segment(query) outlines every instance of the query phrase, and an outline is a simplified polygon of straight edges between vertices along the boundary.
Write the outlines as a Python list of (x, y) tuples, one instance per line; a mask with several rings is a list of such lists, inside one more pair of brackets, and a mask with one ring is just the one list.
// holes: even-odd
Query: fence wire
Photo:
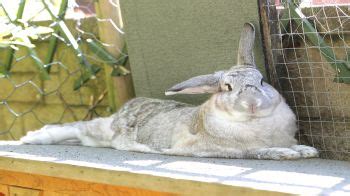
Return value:
[[(319, 149), (323, 158), (346, 160), (350, 160), (350, 35), (350, 0), (312, 0), (296, 1), (260, 0), (262, 16), (263, 24), (269, 30), (264, 32), (271, 46), (271, 55), (268, 59), (270, 76), (275, 86), (279, 88), (289, 104), (296, 114), (300, 130), (297, 137), (301, 143), (311, 145)], [(269, 44), (265, 38), (265, 45)]]
[[(92, 0), (69, 0), (66, 7), (61, 7), (65, 0), (12, 0), (10, 1), (1, 1), (0, 14), (0, 120), (0, 139), (18, 139), (28, 131), (37, 129), (46, 124), (52, 124), (91, 119), (97, 116), (105, 116), (111, 113), (107, 97), (107, 90), (104, 72), (105, 59), (101, 58), (98, 53), (89, 46), (86, 40), (92, 40), (107, 50), (120, 51), (121, 55), (128, 56), (122, 52), (121, 44), (110, 41), (102, 41), (101, 37), (102, 27), (112, 29), (113, 33), (123, 35), (121, 23), (115, 23), (116, 19), (113, 13), (96, 13), (96, 5), (102, 10), (107, 7), (119, 8), (118, 1), (109, 0), (96, 2)], [(82, 76), (87, 73), (85, 65), (91, 65), (102, 69), (101, 71), (86, 78), (82, 82)], [(19, 14), (22, 2), (26, 2), (22, 14)], [(43, 71), (48, 73), (49, 79), (43, 80)], [(47, 56), (54, 49), (52, 60)], [(56, 40), (56, 44), (51, 44), (53, 36)]]

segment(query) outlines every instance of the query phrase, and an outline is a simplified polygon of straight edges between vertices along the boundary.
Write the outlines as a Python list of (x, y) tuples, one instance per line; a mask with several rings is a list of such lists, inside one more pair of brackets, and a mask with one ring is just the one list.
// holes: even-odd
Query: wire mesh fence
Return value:
[(274, 86), (278, 87), (296, 114), (300, 130), (297, 136), (300, 142), (317, 147), (320, 151), (323, 158), (350, 160), (350, 0), (312, 0), (294, 1), (260, 0), (260, 11), (264, 35), (264, 41), (266, 48), (268, 70), (270, 78)]
[[(27, 131), (36, 129), (44, 125), (90, 119), (94, 117), (109, 115), (124, 101), (115, 101), (117, 96), (125, 101), (129, 96), (122, 97), (124, 93), (113, 91), (112, 77), (127, 74), (127, 53), (124, 49), (122, 23), (117, 0), (102, 1), (84, 0), (13, 0), (15, 1), (1, 1), (0, 15), (0, 139), (18, 139)], [(350, 0), (307, 0), (297, 1), (259, 0), (267, 63), (267, 69), (272, 84), (280, 90), (297, 115), (300, 131), (297, 137), (301, 143), (312, 145), (319, 149), (323, 158), (350, 160), (350, 9)], [(117, 82), (131, 83), (123, 79)], [(125, 90), (130, 91), (131, 87)]]
[(123, 50), (124, 46), (122, 24), (119, 9), (118, 1), (69, 0), (15, 0), (13, 1), (1, 1), (0, 14), (0, 139), (17, 139), (28, 131), (37, 129), (46, 124), (52, 124), (83, 120), (87, 120), (97, 116), (105, 116), (113, 112), (122, 102), (116, 101), (116, 93), (113, 88), (113, 76), (118, 76), (128, 74), (127, 65), (127, 52)]

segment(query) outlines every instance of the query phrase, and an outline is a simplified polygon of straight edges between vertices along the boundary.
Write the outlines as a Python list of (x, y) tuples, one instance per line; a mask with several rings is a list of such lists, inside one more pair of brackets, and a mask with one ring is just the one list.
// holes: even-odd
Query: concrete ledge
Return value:
[(0, 169), (35, 174), (114, 185), (145, 189), (164, 192), (201, 195), (215, 194), (217, 195), (235, 193), (278, 195), (282, 193), (303, 194), (350, 194), (350, 162), (315, 159), (292, 161), (274, 161), (200, 158), (169, 156), (120, 151), (103, 148), (94, 148), (75, 146), (20, 145), (15, 142), (0, 142)]

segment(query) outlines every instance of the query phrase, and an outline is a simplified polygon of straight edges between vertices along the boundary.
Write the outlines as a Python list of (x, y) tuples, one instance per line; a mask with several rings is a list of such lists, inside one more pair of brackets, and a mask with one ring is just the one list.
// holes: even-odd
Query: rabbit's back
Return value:
[(192, 114), (195, 109), (192, 105), (171, 100), (164, 100), (140, 97), (127, 102), (117, 113), (113, 115), (114, 119), (112, 123), (111, 128), (118, 134), (129, 137), (130, 140), (135, 140), (139, 143), (148, 145), (154, 149), (169, 148), (172, 142), (171, 140), (174, 130), (182, 126), (186, 126), (190, 124), (192, 119)]

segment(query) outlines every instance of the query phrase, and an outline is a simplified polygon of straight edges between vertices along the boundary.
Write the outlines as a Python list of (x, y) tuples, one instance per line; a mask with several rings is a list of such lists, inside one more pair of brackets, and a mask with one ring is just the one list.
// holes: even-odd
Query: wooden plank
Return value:
[[(278, 90), (280, 91), (281, 87), (279, 83), (274, 62), (276, 62), (280, 57), (276, 55), (278, 53), (273, 54), (272, 47), (276, 48), (280, 46), (279, 41), (275, 36), (271, 38), (271, 34), (277, 34), (277, 12), (275, 7), (270, 5), (274, 5), (274, 0), (258, 0), (259, 8), (260, 24), (261, 28), (261, 32), (263, 40), (263, 47), (265, 59), (265, 66), (269, 82)], [(267, 8), (269, 8), (269, 14)]]
[[(46, 176), (40, 175), (35, 175), (19, 172), (0, 170), (0, 183), (10, 185), (10, 196), (34, 196), (39, 195), (40, 191), (38, 190), (44, 190), (43, 194), (44, 196), (65, 195), (80, 195), (84, 196), (111, 195), (138, 195), (142, 196), (153, 195), (172, 195), (172, 194), (133, 188), (125, 187), (113, 186), (109, 185), (90, 182), (53, 177)], [(19, 188), (24, 187), (26, 188)]]
[(47, 190), (43, 191), (43, 192), (42, 196), (69, 196), (69, 194), (64, 193), (60, 193), (52, 191), (45, 191)]
[(6, 185), (0, 184), (0, 196), (8, 196), (9, 194), (8, 190), (8, 186)]
[(9, 196), (38, 196), (42, 193), (41, 192), (40, 190), (35, 190), (33, 189), (20, 187), (10, 186), (9, 189)]
[(27, 173), (33, 175), (42, 175), (67, 179), (86, 181), (121, 187), (128, 187), (138, 189), (145, 189), (157, 192), (169, 192), (178, 194), (195, 195), (231, 195), (235, 194), (244, 195), (292, 195), (276, 191), (255, 189), (257, 188), (229, 185), (223, 184), (219, 182), (209, 182), (192, 180), (147, 174), (126, 171), (112, 170), (83, 166), (57, 163), (48, 161), (40, 161), (0, 156), (0, 185), (1, 181), (2, 171), (10, 171)]

